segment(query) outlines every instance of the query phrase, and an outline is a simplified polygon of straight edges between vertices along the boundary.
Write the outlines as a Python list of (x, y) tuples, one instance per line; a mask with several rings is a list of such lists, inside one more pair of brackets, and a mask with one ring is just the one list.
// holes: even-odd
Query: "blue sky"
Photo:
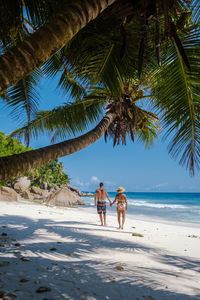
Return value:
[[(116, 146), (114, 149), (111, 141), (106, 144), (103, 137), (98, 142), (78, 152), (60, 159), (64, 165), (66, 173), (71, 177), (71, 184), (85, 191), (93, 191), (97, 188), (99, 181), (103, 181), (108, 191), (115, 191), (118, 186), (123, 186), (127, 191), (144, 192), (200, 192), (200, 173), (197, 173), (195, 177), (191, 178), (188, 172), (169, 156), (167, 149), (167, 142), (162, 142), (160, 137), (149, 150), (145, 149), (144, 145), (137, 142), (133, 143), (128, 140), (126, 146)], [(41, 99), (40, 109), (50, 110), (68, 100), (62, 94), (55, 90), (55, 81), (42, 82), (40, 91)], [(18, 124), (9, 114), (10, 110), (7, 109), (0, 98), (0, 131), (8, 133), (17, 128)], [(30, 146), (37, 148), (48, 145), (50, 140), (48, 136), (42, 136), (37, 140), (32, 140)]]

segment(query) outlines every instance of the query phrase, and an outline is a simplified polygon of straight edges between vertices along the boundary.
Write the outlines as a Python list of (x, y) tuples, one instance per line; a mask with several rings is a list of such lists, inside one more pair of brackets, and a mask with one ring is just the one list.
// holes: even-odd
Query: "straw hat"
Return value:
[(117, 192), (122, 193), (126, 190), (122, 187), (118, 187)]

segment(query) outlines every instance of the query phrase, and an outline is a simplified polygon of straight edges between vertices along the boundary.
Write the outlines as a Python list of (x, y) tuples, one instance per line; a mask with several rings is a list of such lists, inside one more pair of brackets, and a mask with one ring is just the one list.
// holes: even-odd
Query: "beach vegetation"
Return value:
[(198, 236), (196, 235), (188, 235), (188, 237), (193, 238), (198, 238)]
[[(23, 175), (28, 177), (31, 181), (31, 186), (37, 186), (41, 188), (47, 187), (49, 188), (57, 186), (61, 186), (69, 184), (69, 177), (64, 171), (64, 167), (62, 162), (58, 162), (58, 159), (52, 162), (39, 168), (29, 170), (23, 174)], [(31, 149), (30, 147), (26, 147), (18, 140), (5, 135), (3, 132), (0, 132), (0, 157), (15, 154), (21, 153), (26, 151), (30, 151)], [(0, 186), (4, 186), (9, 185), (13, 186), (16, 181), (16, 177), (13, 177), (8, 180), (4, 180), (0, 181)]]
[(115, 269), (119, 271), (124, 271), (124, 267), (118, 265), (114, 267), (116, 268)]
[[(200, 168), (200, 120), (199, 116), (200, 102), (200, 89), (199, 76), (200, 70), (199, 1), (137, 1), (139, 2), (127, 1), (125, 7), (120, 0), (80, 1), (53, 1), (47, 0), (33, 4), (26, 1), (2, 5), (2, 11), (9, 11), (8, 20), (1, 19), (2, 25), (0, 33), (3, 51), (0, 60), (1, 77), (0, 86), (3, 101), (13, 109), (15, 115), (25, 112), (26, 122), (23, 127), (13, 132), (12, 136), (24, 138), (28, 146), (31, 137), (36, 137), (45, 132), (52, 132), (52, 141), (67, 139), (63, 142), (17, 155), (0, 158), (0, 179), (21, 175), (26, 170), (42, 166), (62, 156), (69, 155), (86, 147), (95, 142), (102, 136), (113, 139), (113, 145), (126, 144), (126, 136), (130, 137), (132, 141), (139, 139), (148, 147), (152, 144), (161, 128), (165, 130), (167, 136), (173, 136), (169, 146), (169, 153), (174, 157), (179, 159), (179, 163), (189, 169), (191, 176)], [(37, 111), (39, 99), (36, 88), (42, 75), (58, 81), (58, 86), (70, 99), (62, 106), (49, 111)], [(6, 164), (10, 165), (9, 171)]]
[(62, 162), (58, 162), (58, 160), (56, 160), (48, 164), (32, 170), (27, 171), (25, 174), (27, 177), (31, 179), (31, 186), (34, 186), (42, 188), (49, 188), (57, 186), (64, 186), (68, 184), (69, 184), (69, 177), (64, 171), (64, 167)]
[(139, 237), (144, 237), (142, 234), (138, 233), (132, 233), (132, 236)]
[(30, 148), (28, 148), (23, 145), (19, 140), (6, 135), (2, 132), (0, 132), (0, 157), (5, 156), (9, 156), (15, 154), (21, 153), (27, 151), (32, 149)]

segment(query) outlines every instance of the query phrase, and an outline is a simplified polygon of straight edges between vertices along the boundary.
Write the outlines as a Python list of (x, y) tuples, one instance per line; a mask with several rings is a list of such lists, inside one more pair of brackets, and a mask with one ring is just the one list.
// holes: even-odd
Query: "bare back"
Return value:
[(96, 192), (96, 194), (98, 201), (105, 201), (106, 199), (104, 198), (108, 195), (107, 194), (106, 190), (102, 189), (97, 189)]
[(126, 195), (125, 195), (121, 193), (116, 195), (116, 199), (118, 202), (118, 204), (124, 204), (126, 201), (127, 200)]

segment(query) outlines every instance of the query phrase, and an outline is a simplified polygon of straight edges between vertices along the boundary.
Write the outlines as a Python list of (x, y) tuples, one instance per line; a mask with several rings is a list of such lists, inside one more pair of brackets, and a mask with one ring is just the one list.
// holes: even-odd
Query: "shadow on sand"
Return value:
[[(176, 280), (181, 280), (189, 275), (183, 274), (186, 269), (192, 272), (200, 272), (200, 261), (190, 259), (185, 257), (173, 256), (163, 252), (161, 249), (155, 252), (154, 248), (141, 246), (135, 242), (128, 242), (123, 240), (123, 233), (113, 228), (103, 228), (95, 224), (89, 223), (90, 228), (85, 227), (86, 223), (78, 222), (64, 221), (54, 222), (48, 219), (38, 219), (37, 221), (24, 217), (3, 215), (0, 220), (0, 235), (4, 232), (7, 236), (3, 247), (2, 243), (0, 249), (1, 262), (0, 273), (1, 279), (0, 286), (0, 290), (13, 293), (21, 300), (28, 299), (46, 299), (50, 300), (55, 299), (109, 299), (113, 300), (124, 299), (149, 299), (147, 300), (156, 299), (200, 299), (200, 289), (193, 288), (193, 296), (174, 292), (167, 287), (165, 281), (161, 286), (162, 278), (167, 276), (174, 285), (176, 285)], [(161, 264), (170, 265), (178, 270), (171, 272), (165, 270), (165, 268), (151, 268), (146, 265), (135, 265), (130, 262), (126, 264), (121, 261), (118, 261), (117, 254), (129, 253), (130, 255), (139, 254), (143, 254), (144, 252)], [(113, 231), (117, 231), (118, 235), (116, 239), (103, 236), (104, 231), (107, 233)], [(51, 291), (40, 294), (36, 293), (37, 288), (41, 286), (49, 287)], [(100, 250), (105, 257), (105, 260), (101, 260), (99, 254)], [(103, 231), (101, 236), (95, 235), (95, 231)], [(21, 261), (22, 256), (31, 260), (29, 261)], [(116, 264), (122, 267), (121, 271), (116, 269)], [(107, 258), (108, 254), (113, 253), (113, 257)], [(15, 245), (18, 241), (21, 245)], [(23, 278), (28, 281), (22, 281)], [(16, 239), (16, 241), (8, 239)]]

